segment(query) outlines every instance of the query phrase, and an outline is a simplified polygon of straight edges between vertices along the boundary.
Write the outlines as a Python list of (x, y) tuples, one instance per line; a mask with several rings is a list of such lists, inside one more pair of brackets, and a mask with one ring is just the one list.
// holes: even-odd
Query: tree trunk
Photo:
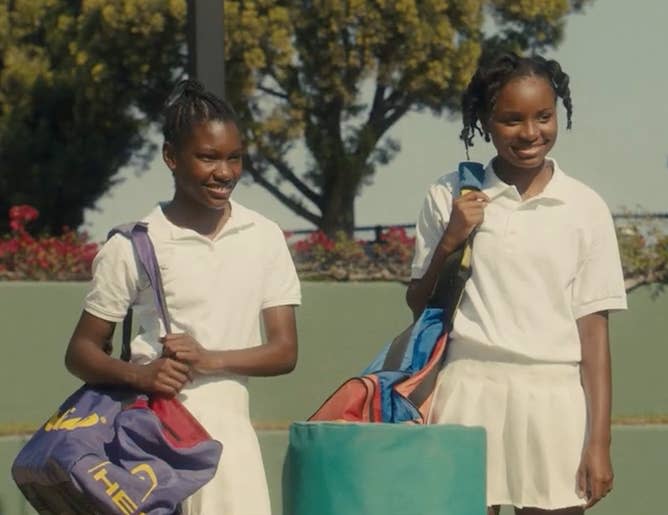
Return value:
[(341, 231), (350, 237), (354, 236), (355, 220), (354, 203), (356, 195), (357, 187), (352, 185), (345, 187), (339, 179), (333, 188), (323, 192), (323, 206), (321, 222), (319, 228), (323, 231), (330, 237), (334, 237), (336, 233)]

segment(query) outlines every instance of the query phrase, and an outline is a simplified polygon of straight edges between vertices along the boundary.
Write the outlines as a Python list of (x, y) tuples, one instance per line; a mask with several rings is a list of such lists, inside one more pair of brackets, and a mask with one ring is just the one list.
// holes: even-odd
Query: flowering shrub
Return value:
[(389, 228), (381, 233), (378, 241), (369, 242), (362, 240), (355, 240), (340, 232), (332, 239), (321, 231), (312, 232), (308, 237), (290, 244), (291, 251), (299, 274), (302, 279), (339, 280), (391, 280), (408, 281), (410, 274), (410, 263), (412, 258), (414, 239), (408, 236), (403, 228)]
[[(332, 239), (320, 230), (294, 242), (294, 235), (285, 233), (300, 277), (306, 280), (351, 280), (355, 281), (382, 280), (409, 282), (415, 238), (409, 236), (404, 228), (391, 227), (382, 231), (374, 241), (355, 240), (340, 232)], [(98, 250), (98, 244), (89, 242), (87, 233), (66, 230), (58, 237), (48, 235), (34, 236), (25, 228), (39, 217), (39, 212), (30, 205), (17, 205), (9, 210), (10, 233), (0, 237), (0, 280), (89, 280), (92, 261)], [(627, 291), (645, 284), (668, 284), (668, 234), (655, 222), (641, 224), (633, 223), (618, 224), (617, 231)]]
[(88, 235), (67, 229), (58, 237), (47, 235), (35, 237), (28, 232), (26, 225), (38, 218), (39, 212), (30, 205), (20, 205), (12, 207), (9, 211), (10, 234), (0, 238), (0, 279), (11, 280), (84, 280), (90, 278), (92, 261), (98, 250), (97, 244), (88, 242)]
[(622, 261), (627, 291), (645, 284), (668, 284), (668, 236), (655, 221), (651, 222), (623, 224), (617, 226), (617, 235)]
[[(403, 228), (391, 227), (382, 232), (378, 241), (352, 240), (342, 233), (331, 239), (320, 231), (312, 233), (306, 238), (289, 243), (301, 279), (333, 280), (390, 280), (406, 282), (410, 281), (410, 268), (414, 247), (415, 238), (409, 237)], [(668, 234), (656, 224), (621, 224), (616, 227), (624, 273), (626, 289), (631, 290), (639, 286), (649, 284), (668, 284)], [(287, 234), (288, 242), (294, 236)]]

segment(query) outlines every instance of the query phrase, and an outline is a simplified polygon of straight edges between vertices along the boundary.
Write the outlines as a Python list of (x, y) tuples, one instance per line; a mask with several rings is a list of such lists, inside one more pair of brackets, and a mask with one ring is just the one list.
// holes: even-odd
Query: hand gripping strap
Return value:
[[(472, 241), (475, 235), (475, 230), (460, 248), (447, 257), (438, 279), (432, 295), (428, 303), (429, 306), (444, 308), (444, 331), (449, 332), (466, 283), (471, 274)], [(479, 162), (464, 161), (459, 164), (458, 171), (460, 196), (469, 192), (481, 190), (485, 174), (484, 166)]]
[[(472, 234), (460, 248), (447, 257), (436, 284), (433, 293), (428, 302), (428, 306), (443, 308), (444, 332), (450, 332), (456, 310), (461, 300), (465, 284), (471, 274), (471, 246), (474, 234)], [(459, 164), (458, 170), (460, 194), (461, 196), (469, 191), (481, 190), (485, 175), (484, 166), (479, 162), (464, 161)], [(411, 325), (394, 339), (388, 349), (382, 370), (397, 370), (403, 359), (410, 340), (413, 325)]]

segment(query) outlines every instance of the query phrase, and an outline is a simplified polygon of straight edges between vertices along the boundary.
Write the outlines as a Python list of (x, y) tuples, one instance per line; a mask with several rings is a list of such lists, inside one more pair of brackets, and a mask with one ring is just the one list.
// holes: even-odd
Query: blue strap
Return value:
[[(163, 322), (166, 332), (171, 333), (171, 323), (166, 303), (162, 281), (154, 247), (148, 233), (148, 224), (144, 222), (136, 222), (115, 227), (108, 234), (109, 239), (115, 234), (121, 234), (131, 241), (136, 257), (147, 275), (153, 294), (154, 304), (159, 316)], [(130, 333), (132, 314), (130, 308), (123, 324), (123, 344), (121, 358), (128, 360), (130, 356)]]
[(459, 163), (458, 169), (460, 189), (468, 188), (469, 189), (481, 190), (484, 181), (485, 173), (485, 169), (482, 163), (470, 161), (463, 161)]

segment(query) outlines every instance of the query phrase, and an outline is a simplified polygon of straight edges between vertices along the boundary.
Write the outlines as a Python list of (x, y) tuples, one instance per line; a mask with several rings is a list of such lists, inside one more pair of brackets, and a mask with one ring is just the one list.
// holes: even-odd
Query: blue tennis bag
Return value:
[[(467, 281), (472, 273), (471, 265), (473, 233), (465, 243), (447, 258), (427, 306), (417, 321), (386, 345), (359, 376), (348, 379), (327, 399), (308, 420), (314, 422), (323, 421), (339, 421), (377, 423), (399, 423), (404, 422), (425, 423), (431, 404), (432, 393), (445, 358), (450, 330)], [(458, 168), (459, 194), (482, 189), (485, 171), (481, 163), (466, 161), (460, 163)]]
[(213, 440), (185, 408), (173, 398), (147, 397), (131, 390), (84, 386), (72, 394), (21, 450), (12, 467), (12, 476), (25, 496), (39, 514), (125, 514), (140, 514), (171, 515), (179, 513), (179, 504), (211, 479), (216, 469), (221, 451), (221, 444)]
[[(20, 490), (40, 515), (85, 515), (110, 514), (133, 515), (179, 515), (180, 503), (208, 482), (215, 475), (223, 445), (213, 439), (186, 408), (175, 397), (149, 396), (127, 388), (84, 385), (64, 401), (56, 413), (36, 432), (19, 453), (12, 466), (12, 475)], [(155, 255), (145, 224), (134, 224), (118, 231), (130, 238), (139, 261), (149, 277), (158, 311), (168, 331), (170, 326)], [(124, 329), (124, 354), (128, 354), (129, 332)]]

